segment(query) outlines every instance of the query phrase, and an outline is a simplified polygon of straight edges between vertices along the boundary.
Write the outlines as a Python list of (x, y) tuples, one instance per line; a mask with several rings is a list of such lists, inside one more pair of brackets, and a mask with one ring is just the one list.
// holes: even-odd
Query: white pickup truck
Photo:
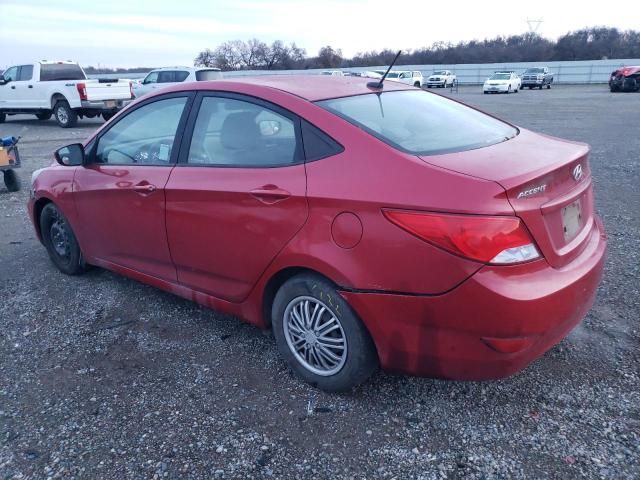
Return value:
[(4, 122), (7, 115), (22, 114), (35, 114), (39, 120), (48, 120), (53, 115), (59, 126), (66, 128), (75, 126), (78, 118), (102, 116), (106, 121), (130, 102), (133, 97), (131, 81), (125, 80), (89, 80), (82, 69), (77, 63), (69, 61), (41, 61), (36, 63), (9, 67), (0, 78), (0, 123)]

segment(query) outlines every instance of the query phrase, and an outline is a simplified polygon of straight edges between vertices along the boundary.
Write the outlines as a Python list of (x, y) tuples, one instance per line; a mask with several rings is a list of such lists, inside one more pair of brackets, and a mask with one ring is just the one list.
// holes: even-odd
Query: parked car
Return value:
[(522, 76), (522, 88), (528, 87), (530, 89), (537, 88), (541, 89), (546, 86), (547, 89), (550, 89), (554, 79), (554, 75), (550, 72), (548, 67), (537, 67), (533, 68), (530, 68), (525, 71)]
[(89, 264), (102, 267), (239, 317), (255, 325), (272, 329), (281, 355), (298, 376), (323, 390), (347, 390), (368, 378), (380, 364), (386, 370), (454, 379), (488, 379), (506, 376), (520, 370), (566, 336), (584, 317), (592, 303), (603, 272), (606, 238), (601, 220), (595, 215), (588, 145), (533, 133), (446, 98), (393, 81), (375, 89), (367, 78), (274, 75), (219, 82), (182, 83), (138, 100), (82, 143), (58, 149), (55, 165), (34, 172), (28, 209), (36, 232), (56, 267), (66, 274), (81, 274)]
[(508, 94), (512, 92), (518, 93), (518, 92), (521, 87), (521, 80), (519, 76), (513, 72), (496, 72), (484, 82), (483, 89), (484, 94), (493, 93), (504, 93)]
[(640, 66), (629, 66), (620, 68), (612, 72), (609, 81), (610, 92), (622, 91), (627, 92), (631, 92), (640, 90)]
[(133, 85), (133, 93), (136, 98), (141, 97), (158, 89), (160, 89), (183, 82), (204, 81), (215, 80), (223, 78), (220, 68), (202, 67), (166, 67), (150, 71), (142, 81)]
[(441, 87), (445, 88), (452, 85), (456, 82), (456, 75), (448, 70), (439, 70), (441, 71), (436, 71), (428, 77), (427, 82), (427, 88), (436, 87)]
[(328, 76), (344, 76), (344, 74), (342, 71), (338, 70), (327, 70), (321, 72), (321, 75)]
[(421, 88), (423, 84), (423, 77), (421, 71), (393, 71), (393, 70), (388, 73), (387, 79), (390, 80)]
[(117, 79), (111, 80), (104, 79), (89, 80), (82, 69), (77, 63), (69, 61), (48, 61), (44, 60), (35, 63), (9, 67), (0, 79), (0, 123), (4, 122), (7, 115), (24, 114), (34, 114), (39, 120), (48, 120), (53, 115), (59, 126), (66, 128), (76, 126), (78, 118), (91, 118), (102, 115), (106, 121), (132, 100), (132, 83), (128, 80)]

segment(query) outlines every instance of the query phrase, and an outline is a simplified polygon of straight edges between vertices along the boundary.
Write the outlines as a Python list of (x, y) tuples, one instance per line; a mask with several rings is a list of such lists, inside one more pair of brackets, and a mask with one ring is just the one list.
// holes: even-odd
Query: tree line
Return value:
[[(526, 62), (559, 60), (563, 61), (626, 58), (640, 58), (640, 31), (630, 30), (626, 31), (605, 27), (591, 27), (567, 33), (556, 41), (545, 38), (535, 33), (507, 36), (498, 36), (491, 39), (464, 41), (456, 43), (437, 42), (430, 46), (404, 51), (398, 60), (397, 65)], [(354, 67), (379, 66), (389, 64), (396, 52), (389, 49), (359, 53), (350, 58), (343, 56), (341, 49), (330, 46), (323, 46), (315, 56), (307, 56), (306, 50), (293, 43), (287, 44), (279, 40), (269, 44), (256, 39), (246, 41), (236, 40), (225, 42), (213, 49), (207, 49), (199, 53), (193, 62), (197, 66), (217, 67), (225, 71), (234, 70), (263, 70)]]

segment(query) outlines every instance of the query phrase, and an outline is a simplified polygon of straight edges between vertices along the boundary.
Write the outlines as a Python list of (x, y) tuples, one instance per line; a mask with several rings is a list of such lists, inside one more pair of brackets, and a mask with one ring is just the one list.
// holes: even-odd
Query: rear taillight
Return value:
[(511, 264), (529, 261), (541, 257), (528, 231), (520, 219), (516, 217), (445, 214), (426, 212), (413, 212), (385, 210), (384, 215), (393, 223), (421, 239), (457, 255), (480, 262), (494, 264)]
[(134, 97), (133, 82), (129, 82), (130, 92), (130, 98), (133, 99)]
[(85, 83), (78, 83), (76, 86), (78, 92), (80, 96), (80, 100), (82, 101), (86, 101), (87, 99), (87, 94), (86, 87)]

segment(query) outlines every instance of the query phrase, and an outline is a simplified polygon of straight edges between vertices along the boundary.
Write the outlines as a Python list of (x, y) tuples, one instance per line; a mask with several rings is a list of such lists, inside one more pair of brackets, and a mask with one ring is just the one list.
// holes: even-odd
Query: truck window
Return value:
[(40, 81), (50, 81), (73, 80), (86, 80), (86, 76), (78, 64), (58, 63), (42, 63), (40, 69)]
[(8, 81), (16, 81), (18, 77), (18, 67), (16, 66), (17, 67), (12, 67), (6, 70), (3, 75), (4, 79)]
[(16, 80), (21, 81), (28, 81), (32, 79), (33, 75), (33, 66), (31, 65), (24, 65), (19, 67), (18, 79)]

